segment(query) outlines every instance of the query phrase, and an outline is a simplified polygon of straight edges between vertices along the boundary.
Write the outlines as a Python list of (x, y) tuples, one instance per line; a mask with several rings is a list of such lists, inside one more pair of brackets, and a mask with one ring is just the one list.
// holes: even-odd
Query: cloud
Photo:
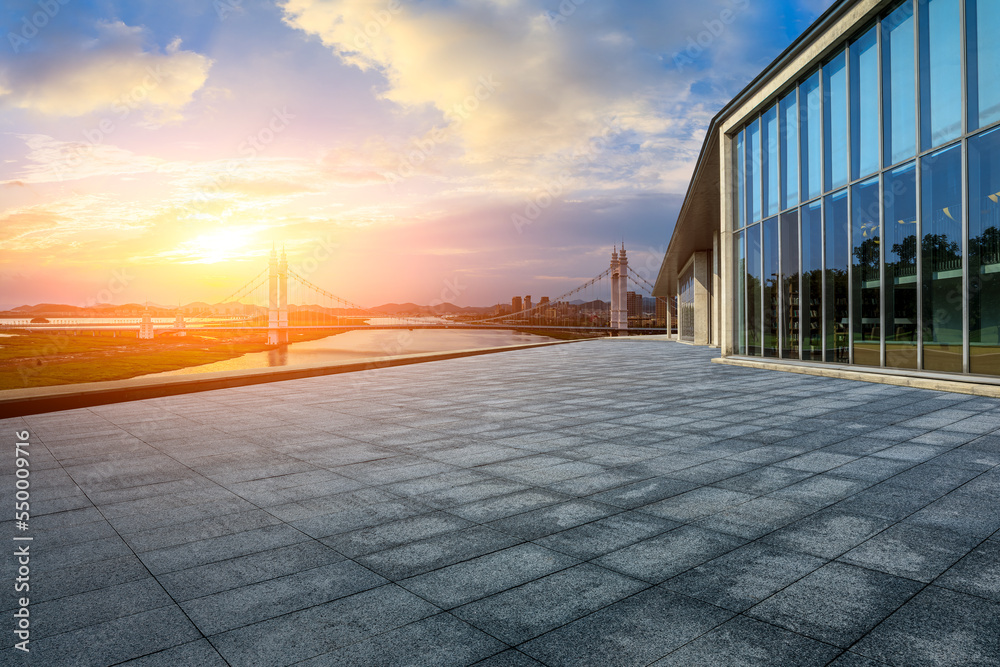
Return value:
[(165, 168), (166, 161), (154, 157), (137, 155), (125, 149), (109, 144), (97, 144), (75, 141), (61, 141), (46, 135), (35, 134), (31, 135), (18, 135), (28, 147), (27, 164), (14, 180), (1, 182), (7, 184), (46, 183), (112, 175), (133, 175)]
[(52, 40), (46, 49), (23, 54), (15, 64), (0, 65), (0, 105), (28, 110), (51, 116), (77, 117), (96, 112), (109, 112), (121, 121), (136, 110), (141, 110), (146, 123), (158, 124), (179, 119), (181, 110), (205, 83), (212, 61), (196, 52), (182, 50), (179, 39), (171, 42), (164, 52), (145, 50), (143, 29), (118, 22), (101, 22), (96, 25), (96, 37)]
[(116, 237), (121, 237), (144, 229), (143, 210), (131, 202), (118, 201), (111, 197), (102, 195), (78, 195), (44, 203), (13, 208), (0, 214), (0, 227), (5, 249), (9, 251), (24, 251), (59, 248), (68, 250), (86, 245), (98, 247)]
[[(684, 47), (687, 36), (705, 28), (698, 20), (715, 17), (732, 3), (711, 0), (691, 6), (672, 3), (668, 13), (647, 3), (584, 4), (513, 0), (459, 4), (442, 0), (402, 4), (378, 0), (286, 0), (281, 4), (286, 24), (318, 38), (345, 63), (381, 73), (385, 81), (380, 98), (396, 103), (403, 113), (432, 107), (439, 115), (439, 123), (461, 148), (454, 171), (473, 169), (488, 175), (493, 188), (524, 188), (568, 166), (576, 173), (587, 167), (573, 160), (581, 144), (612, 132), (601, 161), (622, 158), (629, 168), (611, 175), (616, 188), (664, 190), (682, 187), (670, 164), (676, 157), (689, 163), (692, 131), (685, 121), (693, 112), (702, 128), (712, 114), (691, 99), (690, 86), (699, 73), (670, 67), (670, 54)], [(576, 7), (571, 13), (559, 14), (560, 6)], [(656, 23), (657, 31), (647, 30), (645, 24)]]

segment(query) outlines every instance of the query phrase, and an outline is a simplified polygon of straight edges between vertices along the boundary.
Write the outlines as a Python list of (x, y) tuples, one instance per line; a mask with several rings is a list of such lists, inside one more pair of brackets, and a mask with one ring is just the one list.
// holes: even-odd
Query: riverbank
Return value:
[[(0, 338), (0, 390), (119, 380), (160, 372), (170, 371), (232, 359), (253, 352), (264, 352), (278, 347), (267, 344), (261, 332), (250, 333), (191, 330), (185, 336), (163, 335), (150, 340), (138, 339), (136, 335), (85, 334), (71, 335), (66, 332), (26, 333)], [(340, 333), (329, 331), (290, 334), (289, 343), (317, 340)]]

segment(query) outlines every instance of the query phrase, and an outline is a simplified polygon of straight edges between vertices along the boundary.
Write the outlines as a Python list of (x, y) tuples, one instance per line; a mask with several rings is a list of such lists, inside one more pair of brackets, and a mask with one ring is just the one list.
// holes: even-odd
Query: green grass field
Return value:
[[(247, 334), (227, 332), (199, 332), (182, 337), (164, 336), (151, 340), (140, 340), (133, 334), (113, 336), (108, 334), (76, 336), (58, 332), (47, 334), (27, 334), (0, 338), (0, 390), (126, 379), (151, 373), (163, 372), (235, 358), (247, 353), (269, 350), (274, 346), (267, 346), (263, 333)], [(306, 334), (291, 334), (290, 343), (322, 338), (333, 334), (326, 332), (311, 332)]]

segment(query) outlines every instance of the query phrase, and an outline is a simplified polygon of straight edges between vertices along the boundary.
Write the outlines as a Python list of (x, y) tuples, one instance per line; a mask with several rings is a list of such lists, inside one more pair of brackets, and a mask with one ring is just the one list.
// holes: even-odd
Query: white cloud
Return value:
[(155, 124), (180, 119), (180, 111), (204, 84), (212, 63), (203, 55), (181, 49), (179, 40), (173, 40), (164, 53), (144, 49), (143, 28), (128, 26), (120, 22), (98, 23), (96, 39), (58, 42), (43, 53), (22, 56), (16, 65), (0, 65), (0, 105), (30, 110), (50, 116), (78, 117), (94, 112), (109, 112), (120, 121), (136, 110), (142, 110), (146, 122)]
[[(608, 31), (602, 11), (620, 11), (582, 4), (556, 24), (551, 9), (560, 5), (539, 0), (511, 0), (476, 3), (394, 3), (383, 0), (285, 0), (282, 5), (288, 25), (320, 38), (343, 62), (383, 74), (386, 84), (380, 97), (397, 103), (402, 111), (435, 108), (462, 150), (460, 168), (481, 170), (496, 187), (522, 188), (559, 172), (577, 154), (580, 144), (606, 134), (609, 125), (615, 129), (611, 149), (633, 135), (639, 144), (649, 137), (687, 138), (690, 133), (677, 119), (688, 112), (689, 84), (697, 74), (664, 67), (669, 44), (684, 45), (684, 14), (718, 14), (718, 8), (678, 8), (658, 33)], [(670, 142), (657, 142), (665, 153), (632, 155), (631, 163), (645, 162), (648, 169), (671, 154)], [(627, 174), (617, 174), (616, 184), (632, 187)], [(716, 0), (708, 0), (707, 5), (726, 6)], [(642, 7), (630, 9), (641, 15)]]
[(166, 163), (158, 158), (137, 155), (125, 149), (109, 144), (94, 144), (83, 142), (57, 140), (46, 135), (19, 135), (29, 148), (26, 157), (28, 164), (12, 181), (1, 182), (45, 183), (75, 180), (98, 176), (119, 175), (131, 175), (153, 171), (163, 168)]

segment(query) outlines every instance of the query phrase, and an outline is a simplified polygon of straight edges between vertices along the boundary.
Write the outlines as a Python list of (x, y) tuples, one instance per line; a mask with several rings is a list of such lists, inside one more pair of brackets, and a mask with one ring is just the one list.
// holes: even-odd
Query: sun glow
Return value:
[(174, 253), (182, 263), (212, 264), (244, 258), (249, 254), (258, 255), (260, 250), (256, 246), (261, 245), (256, 237), (259, 227), (233, 226), (223, 228), (203, 234), (181, 244)]

